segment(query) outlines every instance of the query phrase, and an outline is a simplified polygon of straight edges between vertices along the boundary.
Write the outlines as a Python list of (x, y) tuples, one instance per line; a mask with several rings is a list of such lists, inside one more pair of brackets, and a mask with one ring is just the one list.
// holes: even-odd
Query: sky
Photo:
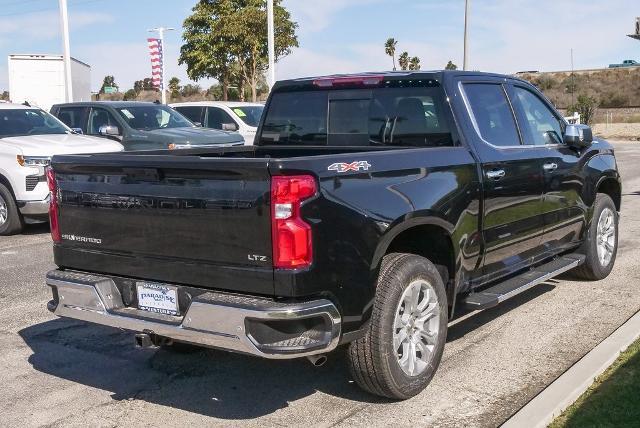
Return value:
[[(423, 69), (442, 69), (449, 60), (462, 67), (463, 44), (464, 0), (283, 0), (282, 5), (286, 7), (299, 26), (297, 33), (300, 45), (291, 55), (280, 60), (276, 67), (276, 79), (339, 73), (389, 70), (393, 62), (384, 52), (384, 41), (391, 36), (398, 40), (398, 52), (408, 51), (410, 55), (420, 57)], [(640, 59), (640, 42), (624, 36), (634, 30), (635, 17), (640, 15), (640, 0), (471, 0), (469, 35), (469, 61), (471, 69), (507, 73), (528, 70), (552, 71), (570, 69), (573, 47), (575, 68), (598, 68), (627, 59)], [(131, 88), (134, 81), (151, 75), (146, 42), (148, 28), (160, 26), (175, 27), (176, 31), (167, 33), (165, 43), (167, 78), (175, 76), (188, 83), (186, 68), (177, 64), (181, 40), (181, 25), (197, 0), (68, 0), (72, 56), (92, 66), (92, 90), (98, 90), (105, 75), (113, 75), (121, 89)], [(58, 0), (0, 0), (0, 91), (8, 88), (7, 55), (19, 53), (60, 54), (62, 49), (59, 27)], [(204, 88), (215, 82), (209, 80), (197, 82)]]

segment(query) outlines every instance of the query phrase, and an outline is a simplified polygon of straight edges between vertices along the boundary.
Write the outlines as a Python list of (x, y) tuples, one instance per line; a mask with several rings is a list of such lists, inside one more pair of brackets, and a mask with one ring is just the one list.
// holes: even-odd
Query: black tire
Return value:
[(4, 206), (6, 210), (7, 217), (5, 221), (0, 224), (0, 236), (5, 236), (17, 234), (21, 232), (24, 226), (24, 222), (22, 216), (19, 211), (12, 193), (6, 186), (0, 183), (0, 210)]
[[(372, 315), (366, 335), (350, 344), (348, 353), (351, 374), (360, 387), (373, 394), (393, 399), (407, 399), (421, 392), (429, 384), (439, 365), (446, 341), (448, 318), (447, 298), (442, 278), (435, 265), (425, 258), (413, 254), (393, 253), (384, 257), (379, 274)], [(430, 359), (423, 371), (415, 376), (408, 375), (402, 368), (398, 360), (398, 351), (393, 349), (394, 332), (401, 329), (395, 329), (394, 321), (404, 292), (412, 282), (419, 279), (426, 280), (434, 291), (437, 299), (436, 305), (439, 310), (439, 318), (436, 322), (438, 332)]]
[[(593, 209), (593, 214), (592, 219), (586, 234), (585, 239), (578, 252), (585, 255), (585, 262), (571, 272), (575, 276), (580, 279), (589, 280), (600, 280), (606, 278), (611, 271), (615, 263), (618, 245), (618, 213), (614, 203), (608, 195), (600, 193), (597, 194)], [(598, 223), (603, 211), (608, 210), (613, 213), (614, 225), (614, 238), (613, 253), (608, 263), (604, 265), (600, 262), (598, 251)]]

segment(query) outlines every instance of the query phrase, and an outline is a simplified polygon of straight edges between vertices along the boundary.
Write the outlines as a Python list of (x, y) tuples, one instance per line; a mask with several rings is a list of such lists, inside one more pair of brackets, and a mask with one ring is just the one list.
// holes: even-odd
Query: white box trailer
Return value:
[[(8, 56), (9, 89), (11, 102), (18, 103), (27, 102), (48, 111), (53, 104), (65, 102), (65, 87), (64, 64), (62, 55), (36, 55), (22, 54)], [(71, 57), (72, 89), (74, 102), (85, 101), (91, 101), (91, 66)]]

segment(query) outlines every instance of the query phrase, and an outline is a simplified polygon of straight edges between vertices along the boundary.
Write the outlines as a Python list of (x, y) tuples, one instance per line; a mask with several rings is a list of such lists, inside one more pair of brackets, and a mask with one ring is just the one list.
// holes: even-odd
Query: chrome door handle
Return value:
[(500, 169), (501, 170), (491, 170), (486, 172), (486, 175), (489, 179), (498, 180), (504, 177), (506, 174), (504, 170)]
[(556, 170), (558, 167), (559, 166), (555, 163), (547, 163), (543, 164), (543, 169), (548, 172)]

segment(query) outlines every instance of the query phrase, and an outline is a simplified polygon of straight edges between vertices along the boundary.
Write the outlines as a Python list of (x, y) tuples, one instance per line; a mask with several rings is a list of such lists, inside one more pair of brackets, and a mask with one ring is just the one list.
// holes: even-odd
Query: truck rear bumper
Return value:
[(329, 352), (337, 346), (341, 331), (341, 317), (336, 307), (331, 301), (324, 299), (292, 303), (284, 303), (269, 299), (215, 292), (205, 292), (193, 298), (183, 316), (163, 315), (125, 306), (121, 294), (114, 281), (108, 277), (76, 272), (55, 270), (48, 273), (46, 281), (53, 291), (53, 300), (49, 302), (48, 309), (57, 315), (133, 331), (148, 333), (170, 338), (178, 341), (276, 359), (294, 358)]

